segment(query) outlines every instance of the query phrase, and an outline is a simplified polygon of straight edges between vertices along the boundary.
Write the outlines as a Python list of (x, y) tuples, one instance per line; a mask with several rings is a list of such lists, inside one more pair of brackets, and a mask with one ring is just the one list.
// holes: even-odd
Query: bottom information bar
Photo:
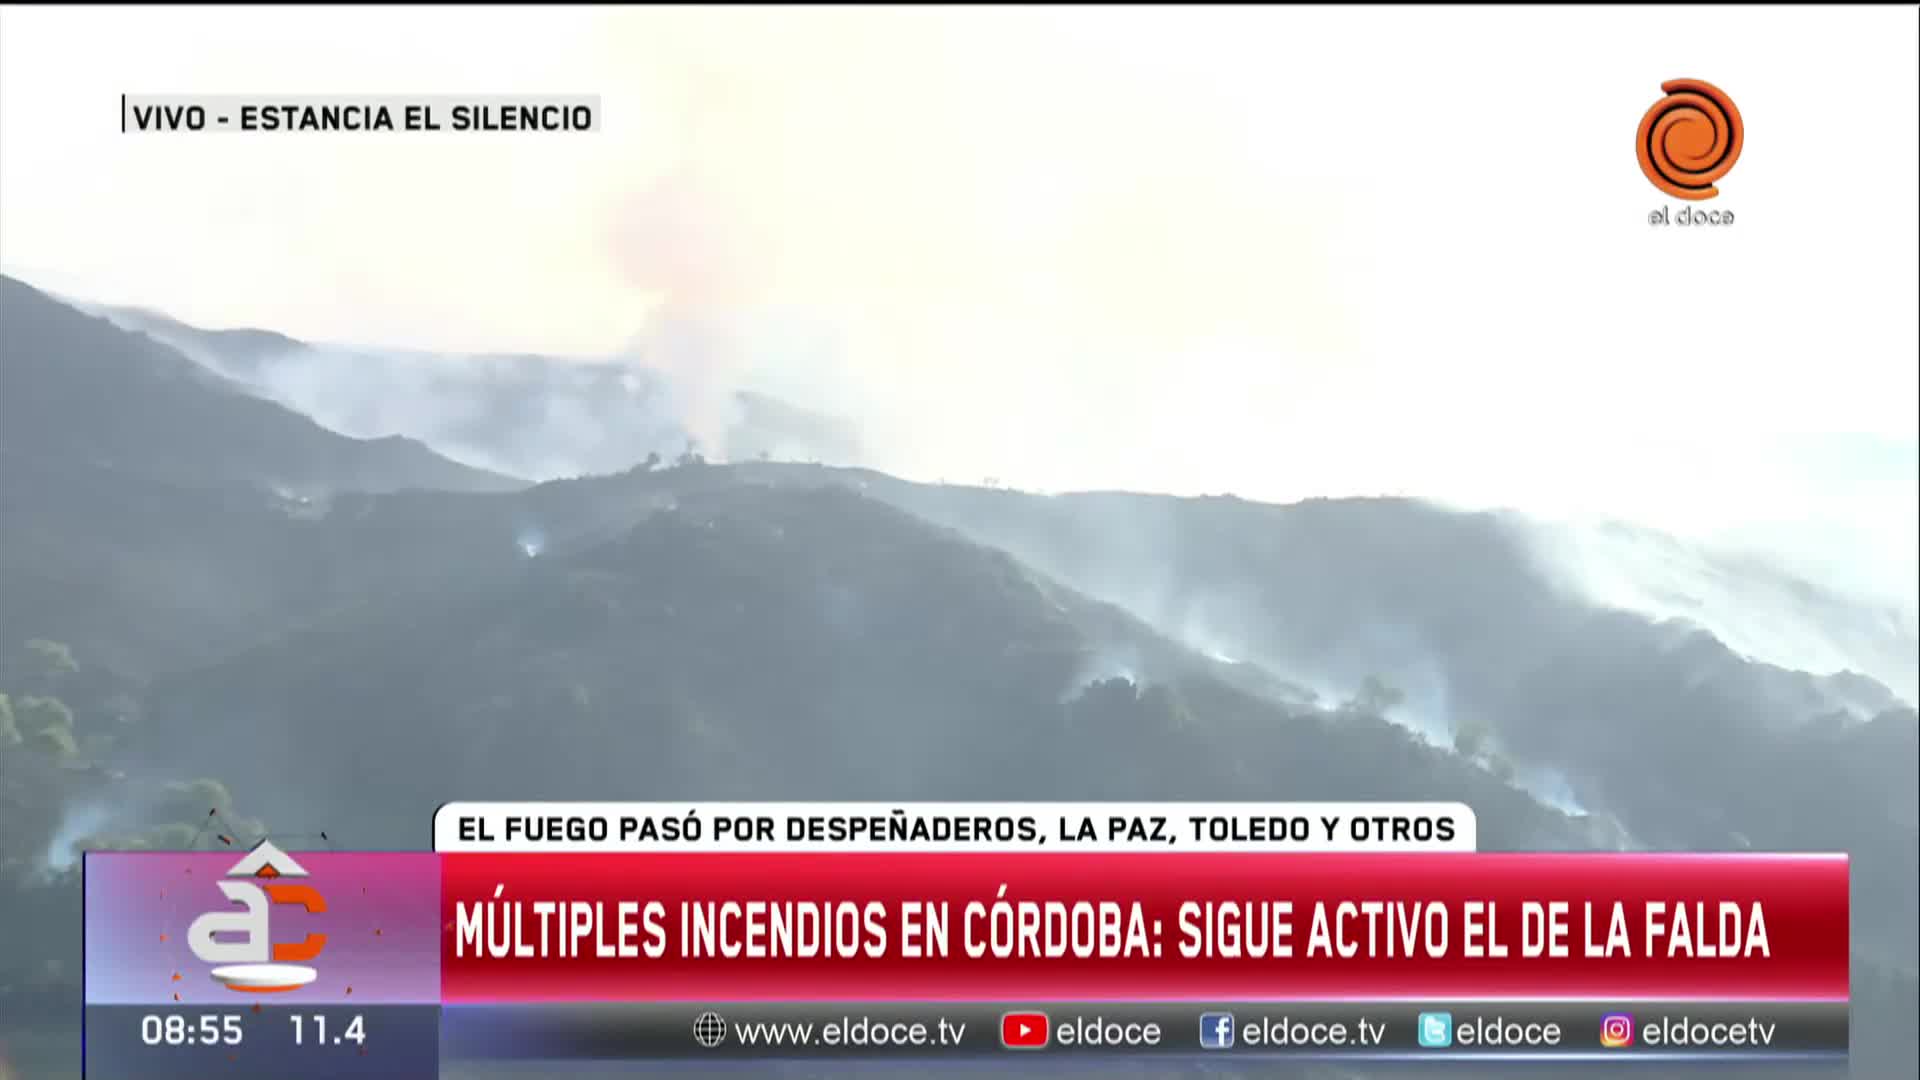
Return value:
[[(235, 1005), (90, 1005), (85, 1008), (81, 1068), (84, 1080), (252, 1080), (270, 1077), (274, 1080), (421, 1080), (438, 1076), (439, 1006), (429, 1004), (359, 1006), (263, 1003)], [(9, 1075), (0, 1061), (0, 1076)]]
[(1849, 1011), (1846, 1002), (1808, 1003), (1443, 1001), (1421, 1004), (1401, 1002), (1039, 1003), (671, 1003), (450, 1006), (442, 1009), (441, 1050), (443, 1060), (725, 1059), (992, 1056), (1009, 1054), (1216, 1055), (1403, 1060), (1446, 1058), (1590, 1060), (1672, 1060), (1845, 1059), (1849, 1041)]

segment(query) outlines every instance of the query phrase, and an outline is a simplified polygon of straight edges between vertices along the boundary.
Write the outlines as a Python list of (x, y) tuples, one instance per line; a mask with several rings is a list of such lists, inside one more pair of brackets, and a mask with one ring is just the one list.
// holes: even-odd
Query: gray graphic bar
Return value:
[(750, 1059), (1039, 1055), (1167, 1055), (1419, 1060), (1453, 1058), (1621, 1061), (1844, 1059), (1850, 1038), (1847, 1003), (1579, 1002), (1406, 1002), (1039, 1003), (675, 1003), (449, 1006), (442, 1009), (442, 1056), (448, 1061)]
[(263, 1003), (258, 1009), (242, 1005), (90, 1005), (85, 1008), (82, 1063), (84, 1080), (207, 1080), (211, 1078), (297, 1080), (427, 1080), (438, 1075), (439, 1007), (434, 1005), (381, 1005), (361, 1006)]

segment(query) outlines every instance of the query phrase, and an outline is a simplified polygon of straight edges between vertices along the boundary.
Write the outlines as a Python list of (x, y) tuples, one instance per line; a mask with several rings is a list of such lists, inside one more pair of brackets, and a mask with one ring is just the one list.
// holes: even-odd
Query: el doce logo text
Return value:
[[(1744, 123), (1739, 109), (1724, 91), (1700, 79), (1674, 79), (1661, 84), (1665, 96), (1653, 104), (1642, 117), (1636, 137), (1636, 152), (1643, 174), (1660, 192), (1693, 203), (1712, 199), (1721, 194), (1716, 184), (1735, 167), (1744, 145)], [(1665, 207), (1648, 214), (1649, 225), (1721, 225), (1733, 223), (1732, 211), (1684, 206), (1676, 214)]]

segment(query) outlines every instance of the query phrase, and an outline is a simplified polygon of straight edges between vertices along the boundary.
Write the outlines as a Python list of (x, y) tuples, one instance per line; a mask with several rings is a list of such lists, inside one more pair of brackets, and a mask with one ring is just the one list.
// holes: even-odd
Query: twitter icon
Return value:
[(1451, 1046), (1453, 1039), (1453, 1018), (1449, 1012), (1422, 1012), (1417, 1018), (1417, 1032), (1419, 1045), (1425, 1048), (1445, 1048)]

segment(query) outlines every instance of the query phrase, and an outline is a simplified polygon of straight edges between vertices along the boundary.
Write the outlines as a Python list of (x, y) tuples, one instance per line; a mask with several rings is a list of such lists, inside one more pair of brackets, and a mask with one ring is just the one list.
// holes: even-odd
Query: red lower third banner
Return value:
[(947, 1000), (1684, 999), (1845, 1001), (1848, 994), (1848, 866), (1845, 856), (1713, 854), (973, 854), (873, 853), (511, 854), (442, 855), (442, 1002)]

